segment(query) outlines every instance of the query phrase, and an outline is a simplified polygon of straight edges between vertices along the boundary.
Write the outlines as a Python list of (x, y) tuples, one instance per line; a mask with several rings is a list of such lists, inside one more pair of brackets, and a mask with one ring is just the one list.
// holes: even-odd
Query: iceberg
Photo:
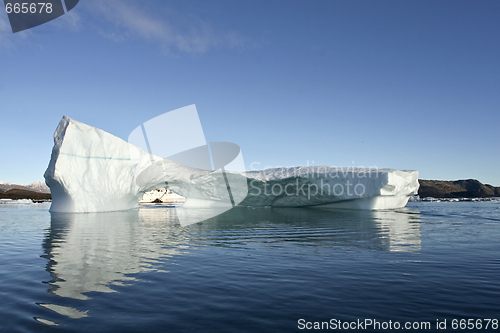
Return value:
[(309, 206), (321, 208), (334, 208), (372, 210), (401, 208), (406, 205), (410, 197), (416, 194), (419, 188), (418, 177), (418, 171), (404, 171), (391, 169), (314, 166), (302, 167), (279, 168), (257, 171), (245, 172), (249, 182), (249, 194), (241, 204), (251, 206), (298, 207)]
[[(70, 212), (83, 213), (127, 210), (137, 208), (144, 193), (154, 189), (165, 188), (167, 184), (169, 190), (188, 199), (184, 206), (199, 206), (219, 208), (219, 210), (227, 210), (240, 203), (247, 196), (247, 180), (244, 174), (235, 173), (229, 176), (230, 169), (240, 169), (243, 164), (241, 153), (238, 146), (233, 162), (215, 165), (219, 168), (215, 171), (190, 167), (171, 160), (156, 156), (109, 133), (64, 116), (60, 122), (54, 134), (54, 146), (48, 167), (44, 175), (46, 184), (50, 189), (52, 197), (51, 212)], [(231, 143), (211, 143), (213, 157), (225, 154), (217, 154), (217, 147), (227, 144), (234, 148)], [(231, 185), (232, 191), (227, 190)]]
[[(411, 196), (418, 194), (418, 171), (405, 171), (389, 169), (361, 168), (340, 168), (321, 166), (281, 168), (246, 172), (241, 170), (243, 163), (241, 152), (238, 146), (230, 143), (209, 143), (215, 170), (198, 168), (177, 162), (183, 159), (159, 157), (100, 129), (87, 125), (64, 116), (54, 134), (54, 145), (50, 161), (44, 176), (52, 195), (51, 212), (100, 212), (136, 209), (145, 192), (156, 189), (165, 188), (187, 199), (183, 206), (184, 213), (195, 207), (208, 208), (216, 210), (205, 218), (214, 216), (235, 206), (274, 207), (305, 207), (363, 209), (376, 210), (404, 207)], [(228, 161), (227, 155), (217, 153), (228, 147), (235, 159)], [(207, 150), (208, 145), (195, 148)]]

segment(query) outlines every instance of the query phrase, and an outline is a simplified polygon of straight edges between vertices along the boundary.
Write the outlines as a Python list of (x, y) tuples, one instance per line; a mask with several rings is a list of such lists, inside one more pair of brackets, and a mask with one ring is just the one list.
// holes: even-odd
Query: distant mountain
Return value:
[(25, 188), (26, 187), (32, 190), (32, 191), (44, 193), (50, 193), (50, 189), (49, 188), (44, 182), (41, 182), (37, 181), (39, 182), (34, 182), (28, 185), (25, 185)]
[(0, 190), (4, 192), (5, 192), (12, 189), (18, 189), (36, 192), (41, 193), (50, 193), (50, 190), (46, 184), (42, 182), (34, 182), (32, 183), (27, 185), (23, 185), (0, 181)]
[(469, 179), (465, 180), (450, 181), (430, 180), (419, 180), (420, 186), (418, 193), (421, 198), (431, 197), (438, 198), (477, 198), (496, 197), (500, 197), (500, 187), (495, 187), (488, 184), (483, 184), (477, 180), (473, 179)]

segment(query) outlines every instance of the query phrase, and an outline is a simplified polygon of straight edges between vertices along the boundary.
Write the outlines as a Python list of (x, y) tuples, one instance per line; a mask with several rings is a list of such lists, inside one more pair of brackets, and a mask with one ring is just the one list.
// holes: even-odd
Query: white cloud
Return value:
[[(71, 11), (47, 24), (49, 29), (57, 31), (78, 31), (94, 29), (101, 35), (116, 42), (125, 42), (138, 39), (157, 44), (163, 53), (203, 53), (215, 47), (239, 48), (252, 47), (256, 44), (249, 38), (243, 36), (235, 31), (221, 31), (214, 29), (212, 25), (192, 15), (176, 13), (165, 6), (163, 2), (151, 2), (140, 0), (83, 0)], [(7, 15), (0, 13), (0, 49), (14, 49), (16, 45), (34, 33), (30, 30), (12, 34)]]
[[(149, 6), (144, 6), (144, 2), (117, 0), (92, 0), (87, 2), (85, 7), (105, 21), (112, 24), (113, 28), (105, 30), (100, 27), (100, 32), (103, 36), (116, 41), (123, 41), (133, 38), (142, 38), (159, 44), (164, 52), (170, 53), (175, 50), (188, 53), (202, 53), (215, 46), (236, 47), (244, 47), (252, 44), (250, 40), (233, 31), (229, 32), (217, 32), (207, 23), (195, 18), (180, 17), (180, 15), (173, 15), (165, 9), (161, 14), (167, 14), (160, 18)], [(175, 25), (168, 21), (169, 16), (175, 22)]]

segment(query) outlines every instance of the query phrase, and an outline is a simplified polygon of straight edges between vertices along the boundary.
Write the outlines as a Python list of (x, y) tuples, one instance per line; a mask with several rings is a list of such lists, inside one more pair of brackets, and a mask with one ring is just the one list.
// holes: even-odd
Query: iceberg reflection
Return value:
[(411, 252), (420, 251), (421, 247), (420, 220), (420, 215), (418, 211), (412, 210), (406, 208), (401, 211), (374, 211), (373, 216), (379, 225), (382, 234), (385, 234), (389, 243), (389, 250), (392, 252)]
[[(192, 242), (197, 242), (206, 237), (210, 238), (203, 244), (210, 244), (210, 239), (217, 242), (218, 246), (232, 246), (236, 240), (240, 244), (246, 244), (250, 248), (252, 243), (267, 243), (275, 246), (295, 245), (311, 245), (332, 248), (330, 247), (342, 248), (349, 247), (364, 248), (395, 252), (412, 252), (420, 250), (420, 212), (405, 207), (398, 210), (376, 211), (369, 211), (338, 209), (312, 208), (259, 208), (239, 207), (208, 220), (197, 227), (201, 232)], [(214, 234), (213, 230), (221, 230)]]
[(114, 292), (112, 285), (124, 285), (128, 282), (137, 279), (131, 275), (147, 272), (155, 269), (155, 263), (176, 254), (181, 253), (184, 247), (179, 244), (183, 237), (168, 237), (173, 221), (170, 217), (172, 210), (160, 210), (150, 211), (146, 209), (120, 212), (77, 214), (57, 213), (51, 213), (51, 227), (43, 245), (45, 252), (44, 257), (50, 260), (47, 267), (51, 277), (49, 292), (59, 296), (85, 300), (89, 298), (85, 293), (92, 292)]
[(48, 292), (58, 296), (82, 300), (90, 299), (89, 292), (115, 293), (113, 286), (122, 286), (138, 279), (141, 273), (161, 271), (169, 257), (202, 250), (207, 246), (227, 247), (243, 249), (253, 249), (264, 246), (289, 253), (303, 254), (304, 246), (313, 246), (326, 251), (335, 252), (354, 247), (384, 251), (420, 251), (420, 216), (418, 212), (407, 209), (396, 211), (357, 211), (299, 208), (256, 208), (238, 207), (203, 222), (184, 227), (179, 222), (179, 211), (171, 207), (161, 206), (146, 206), (138, 210), (117, 212), (80, 214), (52, 213), (51, 226), (43, 242), (44, 257), (48, 259), (47, 270), (52, 278)]

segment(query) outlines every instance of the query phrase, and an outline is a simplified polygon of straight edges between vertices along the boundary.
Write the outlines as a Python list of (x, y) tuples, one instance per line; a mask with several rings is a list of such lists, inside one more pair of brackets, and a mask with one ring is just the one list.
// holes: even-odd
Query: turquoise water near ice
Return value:
[(500, 202), (410, 203), (403, 210), (379, 212), (290, 208), (237, 208), (198, 224), (181, 227), (172, 207), (149, 205), (135, 211), (93, 214), (49, 214), (47, 204), (0, 204), (0, 332), (281, 332), (302, 331), (298, 322), (329, 322), (334, 319), (344, 322), (369, 319), (385, 322), (431, 322), (431, 332), (436, 330), (436, 320), (447, 321), (447, 329), (452, 331), (451, 322), (455, 319), (500, 319)]

